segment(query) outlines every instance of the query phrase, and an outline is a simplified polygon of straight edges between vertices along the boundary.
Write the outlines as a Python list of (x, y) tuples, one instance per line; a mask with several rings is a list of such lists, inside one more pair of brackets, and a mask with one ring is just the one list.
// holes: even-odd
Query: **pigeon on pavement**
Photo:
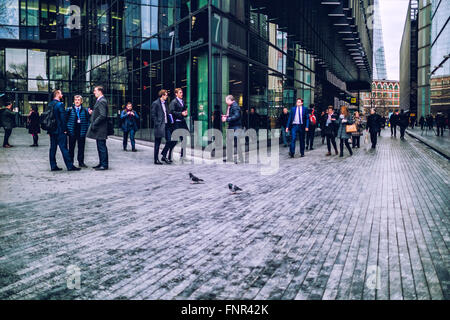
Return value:
[(235, 194), (240, 191), (244, 191), (239, 187), (230, 183), (229, 185), (228, 183), (228, 186), (229, 190), (233, 193), (231, 194)]
[(194, 184), (201, 184), (199, 183), (203, 182), (205, 181), (195, 176), (191, 173), (189, 173), (189, 176), (192, 181), (191, 183)]

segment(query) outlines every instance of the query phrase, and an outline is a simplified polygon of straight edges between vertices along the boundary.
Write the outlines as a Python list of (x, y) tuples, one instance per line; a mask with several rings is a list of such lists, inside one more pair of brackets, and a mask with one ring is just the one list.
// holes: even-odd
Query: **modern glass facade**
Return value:
[[(11, 11), (17, 3), (19, 22), (2, 20), (4, 30), (19, 30), (17, 35), (11, 31), (0, 46), (0, 62), (7, 79), (0, 88), (19, 102), (21, 111), (27, 113), (26, 101), (47, 101), (49, 91), (60, 87), (66, 94), (66, 101), (71, 101), (73, 94), (83, 94), (86, 104), (92, 103), (92, 89), (96, 84), (105, 86), (110, 105), (110, 116), (116, 119), (123, 105), (131, 101), (141, 116), (138, 138), (152, 140), (152, 130), (141, 130), (151, 128), (150, 107), (161, 89), (168, 89), (172, 98), (175, 87), (184, 88), (186, 103), (189, 109), (188, 125), (191, 131), (197, 130), (201, 138), (208, 128), (222, 128), (217, 116), (226, 111), (225, 96), (233, 93), (241, 107), (246, 121), (249, 108), (255, 107), (261, 119), (260, 128), (275, 128), (282, 107), (294, 105), (296, 97), (303, 97), (306, 105), (317, 104), (319, 109), (331, 105), (349, 104), (356, 90), (370, 90), (372, 63), (372, 33), (366, 25), (370, 14), (367, 9), (373, 2), (354, 0), (335, 2), (331, 5), (308, 1), (297, 1), (290, 17), (279, 19), (283, 11), (272, 10), (273, 3), (253, 0), (109, 0), (87, 1), (8, 1), (13, 4), (4, 7)], [(35, 42), (17, 40), (33, 40), (22, 37), (21, 28), (28, 28), (28, 16), (37, 16), (39, 40)], [(81, 10), (81, 29), (68, 28), (74, 12), (67, 9), (76, 4)], [(55, 41), (48, 41), (49, 31), (44, 31), (44, 19), (53, 19), (50, 25)], [(304, 15), (299, 25), (294, 13), (299, 11)], [(282, 8), (292, 8), (291, 1), (276, 5)]]
[(418, 99), (418, 108), (417, 112), (419, 120), (422, 115), (424, 117), (430, 113), (430, 55), (431, 25), (431, 0), (419, 1), (418, 30), (418, 59), (417, 63), (418, 69), (417, 73), (418, 81), (417, 95)]
[(443, 112), (450, 116), (450, 1), (439, 1), (433, 0), (431, 8), (431, 66), (430, 88), (431, 94), (431, 99), (430, 104), (432, 113)]

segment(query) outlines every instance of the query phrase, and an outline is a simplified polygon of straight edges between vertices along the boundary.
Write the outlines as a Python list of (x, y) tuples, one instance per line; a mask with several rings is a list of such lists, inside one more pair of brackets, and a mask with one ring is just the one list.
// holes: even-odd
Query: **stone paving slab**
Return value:
[[(325, 157), (326, 149), (316, 138), (316, 150), (307, 152), (305, 158), (288, 159), (286, 148), (281, 148), (279, 173), (271, 176), (262, 176), (257, 166), (241, 165), (177, 165), (156, 167), (152, 165), (152, 148), (138, 145), (139, 153), (122, 152), (120, 141), (108, 140), (111, 170), (103, 173), (87, 169), (77, 172), (50, 172), (48, 162), (48, 137), (41, 135), (40, 148), (28, 148), (32, 138), (22, 129), (15, 129), (10, 141), (16, 148), (0, 150), (0, 299), (367, 299), (450, 299), (450, 214), (449, 161), (415, 139), (391, 139), (386, 129), (375, 152), (365, 145), (351, 157)], [(69, 289), (67, 268), (70, 264), (80, 268), (81, 289)], [(87, 140), (86, 163), (91, 166), (97, 164), (95, 141)], [(187, 176), (189, 171), (205, 179), (205, 185), (191, 185)], [(244, 188), (243, 194), (230, 195), (226, 186), (230, 181)], [(58, 163), (64, 164), (58, 153)]]
[(449, 158), (450, 160), (450, 134), (449, 136), (450, 131), (448, 129), (444, 130), (444, 136), (436, 136), (436, 129), (430, 131), (426, 130), (421, 130), (420, 127), (416, 127), (413, 129), (409, 128), (406, 132), (412, 137), (420, 141)]

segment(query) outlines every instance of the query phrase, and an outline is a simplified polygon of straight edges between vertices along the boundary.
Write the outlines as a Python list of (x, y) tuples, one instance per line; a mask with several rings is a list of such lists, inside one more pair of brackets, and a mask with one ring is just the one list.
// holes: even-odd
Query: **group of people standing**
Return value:
[[(332, 156), (332, 146), (335, 154), (344, 157), (344, 146), (352, 157), (353, 153), (352, 148), (360, 148), (361, 143), (360, 140), (364, 130), (361, 116), (359, 112), (355, 112), (353, 116), (351, 116), (347, 107), (342, 105), (339, 115), (336, 113), (333, 106), (329, 106), (320, 116), (316, 116), (314, 104), (311, 108), (307, 108), (303, 105), (303, 101), (300, 97), (295, 105), (290, 112), (284, 107), (279, 118), (279, 126), (281, 127), (283, 146), (288, 147), (288, 134), (291, 133), (291, 138), (289, 152), (289, 157), (294, 158), (297, 138), (300, 142), (300, 156), (305, 157), (305, 149), (313, 150), (313, 148), (316, 128), (321, 128), (322, 145), (326, 141), (328, 151), (325, 156)], [(366, 129), (371, 136), (372, 148), (376, 148), (377, 142), (377, 137), (381, 130), (381, 117), (372, 109), (370, 114), (367, 119), (367, 125)], [(337, 147), (336, 138), (340, 139), (339, 140), (340, 145), (339, 152)], [(350, 139), (352, 143), (350, 147)]]
[(397, 138), (397, 126), (401, 127), (400, 128), (400, 137), (403, 141), (404, 139), (406, 130), (409, 124), (409, 115), (402, 110), (401, 109), (400, 114), (398, 110), (391, 114), (390, 119), (389, 117), (389, 122), (391, 130), (391, 137)]
[(444, 134), (445, 128), (449, 126), (449, 119), (445, 117), (443, 113), (442, 112), (438, 112), (434, 118), (431, 114), (429, 114), (425, 117), (421, 116), (419, 123), (421, 127), (421, 131), (422, 129), (423, 131), (425, 126), (429, 131), (434, 130), (434, 124), (436, 124), (437, 131), (436, 132), (436, 136), (443, 136)]

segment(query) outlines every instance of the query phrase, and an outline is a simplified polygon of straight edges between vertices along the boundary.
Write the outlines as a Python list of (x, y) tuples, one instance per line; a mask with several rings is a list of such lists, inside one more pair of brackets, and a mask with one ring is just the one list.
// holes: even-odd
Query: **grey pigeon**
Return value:
[(203, 182), (205, 181), (195, 176), (191, 173), (189, 173), (189, 176), (192, 181), (193, 184), (201, 184), (199, 183)]
[(235, 194), (240, 191), (244, 191), (239, 187), (230, 183), (229, 185), (228, 183), (228, 187), (233, 194)]

